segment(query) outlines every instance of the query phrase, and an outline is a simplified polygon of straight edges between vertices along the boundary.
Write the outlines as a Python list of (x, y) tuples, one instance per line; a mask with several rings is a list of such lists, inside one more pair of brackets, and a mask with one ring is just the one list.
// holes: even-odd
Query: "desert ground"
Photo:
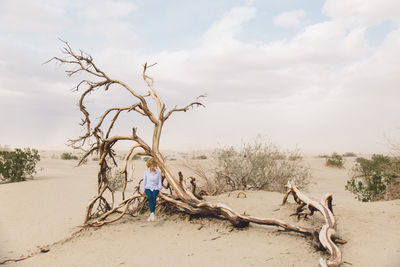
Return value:
[[(310, 238), (293, 233), (279, 231), (278, 227), (252, 225), (244, 230), (235, 229), (227, 222), (214, 219), (197, 219), (189, 220), (188, 217), (160, 215), (156, 222), (146, 222), (147, 214), (135, 217), (128, 216), (112, 224), (82, 231), (70, 238), (73, 233), (79, 230), (84, 218), (85, 207), (96, 193), (97, 175), (97, 162), (91, 161), (80, 167), (75, 166), (78, 161), (57, 159), (51, 156), (61, 154), (53, 151), (43, 151), (37, 174), (34, 179), (19, 183), (0, 184), (0, 259), (15, 258), (37, 251), (39, 247), (47, 246), (50, 250), (46, 253), (41, 253), (22, 261), (5, 263), (6, 266), (318, 266), (319, 257), (328, 257), (328, 253), (315, 251), (311, 244)], [(306, 194), (318, 201), (325, 193), (333, 193), (334, 211), (338, 220), (337, 233), (347, 244), (339, 245), (343, 255), (343, 266), (400, 267), (400, 200), (363, 203), (356, 200), (344, 187), (355, 158), (346, 158), (345, 169), (337, 169), (324, 166), (325, 160), (311, 155), (304, 158), (305, 163), (309, 165), (313, 175), (312, 182)], [(206, 199), (210, 201), (225, 203), (239, 212), (245, 212), (254, 216), (279, 218), (288, 222), (301, 225), (322, 225), (323, 217), (316, 213), (312, 218), (297, 220), (296, 216), (288, 216), (294, 212), (295, 205), (292, 198), (288, 205), (280, 206), (284, 194), (261, 191), (246, 191), (247, 198), (237, 198), (235, 194), (224, 194)], [(138, 161), (134, 176), (141, 177), (145, 168), (144, 161)], [(179, 168), (178, 161), (170, 161), (176, 172)], [(132, 185), (127, 190), (132, 193)]]

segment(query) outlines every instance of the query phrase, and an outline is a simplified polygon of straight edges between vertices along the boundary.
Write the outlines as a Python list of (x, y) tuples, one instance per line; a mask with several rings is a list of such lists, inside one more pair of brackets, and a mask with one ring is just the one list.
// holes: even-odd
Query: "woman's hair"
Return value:
[(153, 159), (155, 158), (153, 158), (149, 159), (146, 163), (147, 167), (149, 168), (153, 167), (156, 168), (157, 166), (157, 162)]

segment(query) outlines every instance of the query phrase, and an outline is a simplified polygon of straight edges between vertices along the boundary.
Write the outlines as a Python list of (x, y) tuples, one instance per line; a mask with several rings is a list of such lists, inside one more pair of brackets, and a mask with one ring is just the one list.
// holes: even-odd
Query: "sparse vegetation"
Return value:
[(205, 155), (202, 155), (198, 156), (193, 156), (192, 159), (197, 160), (203, 160), (207, 159), (207, 156)]
[(302, 160), (303, 158), (302, 156), (297, 153), (296, 154), (290, 155), (288, 157), (289, 160), (293, 161)]
[(400, 162), (399, 158), (386, 156), (378, 154), (374, 154), (371, 159), (362, 158), (362, 157), (356, 159), (355, 165), (353, 168), (354, 175), (347, 183), (345, 187), (348, 191), (352, 192), (358, 200), (365, 202), (369, 201), (397, 199), (400, 198)]
[(142, 157), (143, 161), (147, 162), (150, 158), (151, 157), (146, 157), (148, 156), (144, 157), (143, 158)]
[(342, 155), (344, 157), (357, 157), (357, 155), (355, 153), (351, 152), (347, 152)]
[(60, 158), (64, 160), (78, 160), (78, 156), (77, 155), (73, 155), (72, 153), (65, 152), (63, 153), (62, 153)]
[(203, 190), (209, 194), (218, 194), (229, 191), (236, 190), (246, 190), (248, 189), (284, 192), (286, 184), (290, 180), (294, 180), (297, 186), (304, 189), (309, 182), (311, 175), (309, 168), (303, 165), (300, 160), (301, 158), (297, 150), (290, 152), (282, 152), (275, 146), (261, 138), (257, 138), (253, 144), (243, 144), (239, 150), (231, 147), (215, 150), (213, 154), (214, 164), (214, 169), (206, 169), (200, 165), (195, 163), (185, 162), (184, 166), (189, 168), (199, 177), (205, 182), (204, 186), (199, 188), (199, 191)]
[(11, 182), (22, 181), (29, 177), (32, 177), (36, 172), (36, 165), (39, 160), (40, 162), (40, 156), (38, 150), (29, 148), (21, 149), (18, 148), (13, 151), (0, 151), (0, 175), (2, 180), (10, 181)]
[(342, 156), (336, 153), (332, 153), (332, 155), (327, 157), (325, 162), (326, 166), (331, 167), (343, 168), (344, 164), (344, 160)]
[(121, 174), (117, 167), (112, 169), (113, 170), (109, 170), (109, 178), (108, 183), (109, 181), (109, 187), (112, 189), (110, 190), (116, 191), (120, 190), (123, 188), (125, 179), (124, 174)]
[(312, 172), (298, 160), (289, 160), (289, 158), (295, 158), (300, 159), (299, 151), (287, 152), (281, 151), (274, 145), (265, 141), (258, 137), (253, 144), (243, 144), (241, 148), (237, 150), (232, 147), (218, 150), (214, 153), (217, 161), (216, 176), (216, 180), (225, 182), (230, 190), (242, 190), (251, 189), (284, 192), (286, 184), (290, 180), (294, 180), (296, 184), (299, 188), (304, 188), (308, 183)]

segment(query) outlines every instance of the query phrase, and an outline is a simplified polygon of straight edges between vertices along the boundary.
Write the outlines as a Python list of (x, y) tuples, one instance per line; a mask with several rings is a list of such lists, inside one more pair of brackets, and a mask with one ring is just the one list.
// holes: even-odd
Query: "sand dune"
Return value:
[[(253, 226), (243, 230), (234, 229), (228, 222), (207, 219), (183, 220), (178, 216), (162, 216), (154, 223), (148, 223), (145, 216), (127, 217), (117, 223), (97, 229), (90, 229), (80, 233), (71, 240), (50, 247), (50, 251), (16, 263), (8, 263), (9, 266), (221, 266), (317, 266), (319, 257), (327, 257), (326, 253), (314, 251), (309, 239), (294, 233), (279, 232), (277, 227)], [(96, 162), (90, 162), (86, 165), (78, 168), (74, 167), (75, 161), (67, 161), (51, 158), (48, 152), (39, 164), (43, 168), (33, 180), (21, 183), (0, 185), (0, 258), (16, 257), (36, 250), (36, 246), (51, 244), (68, 237), (79, 228), (84, 216), (84, 208), (95, 192), (97, 167)], [(312, 197), (318, 199), (328, 192), (334, 193), (334, 210), (338, 220), (338, 234), (349, 243), (340, 246), (343, 253), (343, 260), (355, 266), (400, 266), (400, 200), (384, 202), (362, 203), (354, 199), (352, 194), (343, 189), (353, 162), (348, 160), (345, 169), (325, 168), (323, 159), (310, 157), (305, 159), (312, 169), (313, 181), (307, 194)], [(302, 225), (321, 225), (323, 218), (318, 214), (313, 218), (297, 222), (296, 218), (289, 216), (295, 207), (292, 201), (288, 206), (280, 206), (282, 195), (274, 192), (256, 192), (249, 191), (245, 199), (226, 194), (215, 197), (208, 197), (210, 201), (223, 202), (240, 212), (262, 217), (274, 217)], [(134, 175), (140, 178), (144, 169), (144, 163), (140, 161)]]

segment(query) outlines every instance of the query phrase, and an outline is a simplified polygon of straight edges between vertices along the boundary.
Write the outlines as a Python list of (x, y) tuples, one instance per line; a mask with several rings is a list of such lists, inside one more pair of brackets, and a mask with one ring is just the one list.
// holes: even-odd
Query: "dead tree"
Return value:
[[(224, 204), (212, 203), (202, 200), (196, 192), (186, 187), (183, 177), (177, 179), (167, 164), (159, 149), (162, 130), (164, 123), (176, 112), (184, 112), (194, 107), (203, 106), (200, 100), (204, 95), (199, 96), (195, 101), (183, 107), (175, 107), (169, 110), (155, 89), (153, 80), (148, 74), (148, 70), (156, 64), (144, 63), (142, 77), (148, 89), (147, 94), (140, 94), (137, 90), (118, 80), (111, 78), (96, 65), (91, 56), (81, 51), (77, 53), (73, 51), (67, 42), (62, 41), (65, 45), (62, 50), (66, 57), (54, 57), (48, 61), (55, 61), (72, 67), (65, 72), (70, 76), (79, 73), (87, 73), (91, 79), (80, 81), (74, 89), (81, 93), (79, 101), (79, 108), (83, 115), (82, 124), (86, 132), (78, 138), (70, 141), (70, 146), (85, 152), (81, 159), (79, 165), (94, 152), (99, 153), (99, 165), (97, 194), (87, 206), (84, 226), (99, 226), (116, 221), (123, 217), (132, 203), (136, 200), (144, 196), (138, 193), (125, 198), (127, 179), (127, 164), (133, 164), (133, 160), (136, 155), (144, 155), (152, 157), (157, 163), (172, 193), (160, 196), (165, 202), (188, 214), (225, 219), (229, 221), (236, 227), (247, 227), (250, 223), (278, 226), (288, 231), (292, 231), (312, 237), (312, 245), (318, 249), (328, 249), (332, 258), (327, 262), (327, 266), (339, 266), (341, 262), (341, 253), (333, 244), (335, 222), (331, 207), (328, 211), (326, 207), (330, 205), (332, 198), (328, 197), (323, 203), (314, 203), (290, 184), (289, 189), (297, 202), (308, 206), (311, 212), (317, 210), (321, 212), (327, 221), (319, 234), (317, 230), (290, 224), (278, 219), (270, 218), (258, 218), (236, 212)], [(132, 105), (124, 107), (115, 107), (105, 110), (98, 120), (94, 121), (85, 105), (85, 101), (89, 94), (101, 89), (108, 90), (114, 90), (118, 88), (128, 91), (133, 101)], [(136, 128), (126, 135), (111, 135), (112, 129), (122, 112), (133, 112), (148, 119), (153, 128), (152, 144), (148, 144), (139, 136)], [(114, 197), (115, 192), (109, 187), (109, 171), (112, 165), (116, 166), (114, 146), (118, 141), (132, 141), (132, 146), (125, 159), (121, 173), (125, 174), (125, 184), (122, 191), (122, 201), (116, 205)], [(156, 111), (151, 110), (149, 100), (156, 104)], [(111, 119), (111, 123), (105, 127), (105, 119)], [(106, 192), (111, 192), (111, 200), (106, 197)], [(325, 261), (321, 259), (321, 266), (326, 266)], [(192, 180), (192, 189), (194, 181)]]

